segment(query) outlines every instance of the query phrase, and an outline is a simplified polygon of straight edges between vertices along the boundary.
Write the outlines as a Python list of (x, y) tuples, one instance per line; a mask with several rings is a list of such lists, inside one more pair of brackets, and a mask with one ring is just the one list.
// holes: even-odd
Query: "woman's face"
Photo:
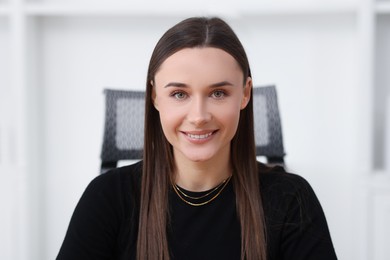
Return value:
[(230, 155), (230, 143), (236, 132), (239, 120), (240, 110), (246, 107), (249, 100), (252, 82), (249, 77), (244, 84), (243, 73), (235, 59), (228, 53), (218, 48), (206, 47), (204, 48), (189, 48), (183, 49), (173, 54), (164, 61), (155, 76), (153, 95), (154, 106), (159, 111), (162, 128), (167, 139), (173, 147), (175, 159), (180, 158), (196, 162), (223, 159)]

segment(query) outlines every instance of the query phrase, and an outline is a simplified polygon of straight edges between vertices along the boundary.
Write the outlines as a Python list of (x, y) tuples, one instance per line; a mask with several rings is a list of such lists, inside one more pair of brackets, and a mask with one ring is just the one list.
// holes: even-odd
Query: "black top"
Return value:
[[(142, 163), (137, 163), (131, 166), (122, 167), (97, 177), (89, 185), (82, 196), (74, 212), (66, 235), (57, 259), (82, 260), (93, 259), (135, 259), (135, 255), (138, 223), (140, 178), (142, 170)], [(272, 260), (281, 259), (295, 259), (332, 260), (337, 258), (331, 240), (326, 220), (320, 204), (314, 192), (306, 180), (298, 175), (287, 173), (280, 167), (270, 169), (259, 163), (260, 182), (267, 232), (268, 259)], [(240, 227), (236, 212), (235, 196), (232, 181), (226, 187), (217, 198), (208, 204), (198, 207), (191, 206), (183, 202), (174, 191), (170, 192), (169, 197), (171, 212), (171, 222), (168, 229), (168, 242), (173, 260), (240, 259)]]

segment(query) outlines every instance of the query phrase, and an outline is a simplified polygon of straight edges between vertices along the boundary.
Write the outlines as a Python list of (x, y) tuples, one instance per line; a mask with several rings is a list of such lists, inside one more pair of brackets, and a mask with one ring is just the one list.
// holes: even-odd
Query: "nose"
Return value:
[(211, 120), (211, 114), (208, 107), (207, 101), (203, 98), (197, 97), (198, 98), (193, 98), (189, 105), (190, 105), (188, 112), (187, 117), (190, 123), (196, 126), (201, 126), (205, 124)]

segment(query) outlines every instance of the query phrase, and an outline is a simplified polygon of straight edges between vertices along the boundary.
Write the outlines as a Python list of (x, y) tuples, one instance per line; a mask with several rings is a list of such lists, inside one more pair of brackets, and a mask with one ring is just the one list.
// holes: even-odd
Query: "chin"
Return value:
[(219, 158), (225, 152), (220, 149), (216, 149), (216, 147), (202, 147), (202, 150), (198, 147), (184, 147), (181, 149), (176, 149), (175, 148), (174, 153), (176, 152), (178, 156), (184, 159), (195, 163), (208, 162), (212, 161), (215, 159)]
[(197, 163), (206, 162), (204, 161), (209, 161), (209, 159), (202, 158), (199, 158), (195, 159), (188, 159), (191, 160), (193, 162)]
[(192, 154), (184, 154), (187, 159), (193, 162), (205, 162), (210, 160), (214, 157), (212, 155), (208, 155)]

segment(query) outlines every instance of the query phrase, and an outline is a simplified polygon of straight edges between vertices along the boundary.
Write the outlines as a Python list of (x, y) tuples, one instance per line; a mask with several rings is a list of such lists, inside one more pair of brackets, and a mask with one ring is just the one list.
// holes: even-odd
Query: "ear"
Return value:
[(243, 89), (243, 95), (241, 103), (241, 110), (245, 108), (249, 102), (251, 96), (252, 86), (252, 81), (251, 77), (248, 77), (246, 81), (246, 83)]
[(156, 110), (158, 111), (158, 104), (156, 94), (156, 89), (154, 85), (154, 83), (151, 79), (150, 83), (152, 87), (152, 95), (151, 93), (152, 102)]

